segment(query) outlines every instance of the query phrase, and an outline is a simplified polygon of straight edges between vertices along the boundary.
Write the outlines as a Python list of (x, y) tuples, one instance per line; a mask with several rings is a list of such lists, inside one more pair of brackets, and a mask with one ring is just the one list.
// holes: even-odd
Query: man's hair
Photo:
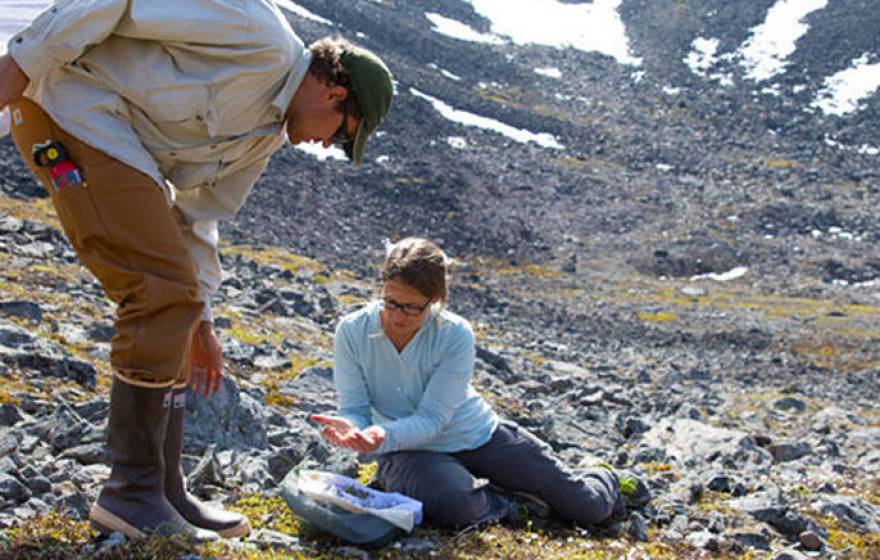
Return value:
[(410, 237), (401, 240), (391, 246), (380, 272), (380, 277), (383, 282), (391, 280), (398, 281), (416, 290), (433, 302), (445, 303), (448, 295), (447, 280), (447, 258), (444, 252), (433, 242), (420, 238)]
[(343, 53), (354, 48), (351, 43), (340, 37), (325, 37), (312, 43), (309, 47), (312, 57), (308, 71), (313, 74), (321, 83), (328, 86), (341, 85), (349, 91), (345, 101), (338, 106), (339, 111), (345, 110), (349, 114), (358, 118), (362, 117), (357, 99), (351, 83), (349, 72), (342, 62)]

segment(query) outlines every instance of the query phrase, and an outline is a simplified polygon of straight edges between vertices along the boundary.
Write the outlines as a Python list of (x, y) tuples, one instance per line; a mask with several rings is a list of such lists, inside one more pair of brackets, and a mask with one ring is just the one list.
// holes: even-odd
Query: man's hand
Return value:
[(29, 79), (13, 59), (7, 54), (0, 57), (0, 110), (10, 104), (19, 100), (29, 83)]
[(332, 444), (362, 453), (368, 453), (376, 450), (384, 441), (386, 436), (384, 428), (374, 425), (362, 430), (358, 430), (347, 420), (338, 416), (318, 415), (312, 415), (310, 419), (323, 425), (322, 434), (326, 440)]
[(213, 329), (213, 324), (208, 321), (202, 321), (197, 328), (193, 335), (190, 351), (190, 373), (189, 382), (194, 392), (199, 394), (201, 386), (201, 391), (204, 396), (208, 396), (219, 389), (223, 376), (223, 361), (221, 344)]

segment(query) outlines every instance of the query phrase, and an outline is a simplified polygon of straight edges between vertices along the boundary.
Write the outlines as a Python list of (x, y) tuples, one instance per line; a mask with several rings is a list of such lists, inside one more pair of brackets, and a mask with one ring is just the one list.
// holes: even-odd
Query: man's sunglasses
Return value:
[(334, 133), (331, 140), (332, 144), (342, 147), (347, 143), (351, 142), (352, 140), (348, 134), (347, 123), (349, 114), (348, 111), (348, 103), (343, 103), (343, 118), (340, 126)]

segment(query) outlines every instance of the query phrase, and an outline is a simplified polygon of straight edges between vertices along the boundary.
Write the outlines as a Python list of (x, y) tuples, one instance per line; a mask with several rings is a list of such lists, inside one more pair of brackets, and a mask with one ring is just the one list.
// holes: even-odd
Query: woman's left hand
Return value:
[(386, 440), (386, 432), (381, 426), (373, 425), (361, 431), (363, 438), (364, 445), (360, 448), (356, 450), (362, 453), (369, 453), (375, 451)]
[(386, 436), (384, 428), (378, 425), (374, 425), (362, 430), (353, 430), (339, 439), (338, 445), (360, 453), (369, 453), (375, 451), (384, 441)]

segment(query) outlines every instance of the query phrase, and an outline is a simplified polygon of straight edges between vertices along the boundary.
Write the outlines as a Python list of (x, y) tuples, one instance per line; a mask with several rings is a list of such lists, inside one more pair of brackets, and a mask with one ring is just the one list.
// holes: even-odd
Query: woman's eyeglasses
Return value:
[(430, 306), (431, 302), (429, 301), (421, 306), (410, 304), (402, 304), (397, 302), (392, 299), (385, 297), (383, 301), (384, 308), (388, 310), (397, 310), (408, 316), (417, 316), (421, 314)]

